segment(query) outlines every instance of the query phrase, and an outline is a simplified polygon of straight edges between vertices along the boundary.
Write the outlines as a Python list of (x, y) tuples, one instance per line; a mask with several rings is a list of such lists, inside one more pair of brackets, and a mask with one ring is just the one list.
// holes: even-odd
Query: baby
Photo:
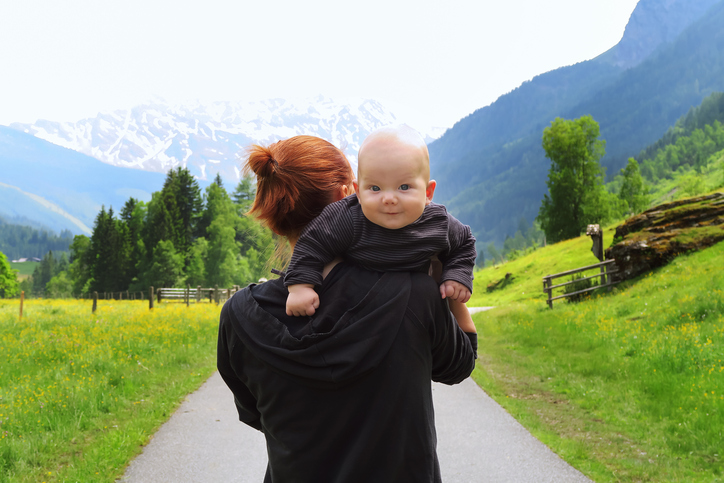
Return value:
[(451, 308), (460, 325), (473, 324), (464, 302), (469, 300), (472, 290), (473, 268), (476, 255), (474, 238), (469, 228), (447, 213), (444, 206), (431, 202), (437, 182), (429, 179), (429, 154), (423, 139), (417, 132), (405, 125), (380, 129), (367, 136), (360, 149), (358, 159), (358, 178), (354, 183), (356, 194), (329, 205), (305, 228), (297, 241), (285, 279), (289, 292), (286, 307), (287, 314), (297, 316), (312, 315), (319, 306), (319, 298), (313, 287), (321, 284), (323, 265), (340, 256), (373, 271), (425, 271), (436, 254), (443, 263), (440, 290), (442, 297), (452, 299)]

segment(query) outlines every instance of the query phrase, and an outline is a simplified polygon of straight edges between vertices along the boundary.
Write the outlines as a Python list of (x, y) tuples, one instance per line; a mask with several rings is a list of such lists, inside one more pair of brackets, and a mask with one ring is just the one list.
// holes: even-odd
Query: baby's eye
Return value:
[(369, 188), (373, 191), (380, 191), (380, 190), (379, 186), (374, 185)]
[(405, 191), (403, 190), (407, 190), (409, 189), (409, 185), (407, 184), (403, 184), (401, 185), (400, 185), (399, 189)]

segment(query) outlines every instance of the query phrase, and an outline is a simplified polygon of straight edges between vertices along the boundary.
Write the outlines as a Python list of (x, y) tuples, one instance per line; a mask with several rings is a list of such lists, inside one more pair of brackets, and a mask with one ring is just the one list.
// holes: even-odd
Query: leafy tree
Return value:
[(704, 181), (702, 177), (695, 172), (690, 172), (681, 178), (679, 187), (686, 196), (692, 197), (701, 194), (705, 190), (704, 185)]
[(54, 298), (66, 298), (71, 296), (73, 291), (73, 284), (66, 271), (60, 271), (59, 273), (50, 279), (46, 286), (45, 292), (47, 297)]
[(605, 197), (605, 191), (603, 187), (603, 170), (598, 162), (605, 152), (605, 141), (599, 140), (599, 126), (590, 115), (574, 120), (568, 120), (557, 118), (543, 132), (543, 148), (551, 163), (547, 183), (549, 194), (545, 194), (539, 211), (538, 220), (549, 241), (555, 242), (578, 236), (587, 224), (602, 222), (605, 217), (606, 206), (601, 203)]
[(639, 213), (645, 210), (649, 202), (649, 197), (648, 195), (649, 189), (646, 185), (640, 171), (637, 161), (633, 158), (629, 158), (626, 168), (621, 170), (622, 181), (619, 193), (619, 198), (625, 202), (632, 213)]
[(207, 281), (209, 285), (230, 286), (236, 284), (242, 284), (249, 281), (250, 273), (241, 273), (239, 246), (235, 240), (235, 230), (233, 224), (234, 212), (229, 198), (229, 203), (224, 211), (219, 211), (207, 230), (209, 243), (207, 267)]
[(189, 261), (186, 272), (187, 276), (187, 281), (191, 286), (204, 285), (206, 284), (206, 262), (208, 255), (208, 250), (209, 246), (208, 241), (204, 238), (197, 238), (193, 243), (190, 249), (189, 257)]
[(8, 298), (16, 296), (21, 292), (17, 278), (17, 272), (11, 268), (6, 256), (0, 251), (0, 298)]

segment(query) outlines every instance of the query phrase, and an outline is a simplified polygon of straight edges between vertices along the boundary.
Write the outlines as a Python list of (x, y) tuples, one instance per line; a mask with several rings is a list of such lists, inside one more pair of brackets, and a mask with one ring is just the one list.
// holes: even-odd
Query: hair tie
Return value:
[(275, 168), (275, 169), (279, 169), (279, 165), (277, 161), (273, 158), (271, 158), (271, 160)]

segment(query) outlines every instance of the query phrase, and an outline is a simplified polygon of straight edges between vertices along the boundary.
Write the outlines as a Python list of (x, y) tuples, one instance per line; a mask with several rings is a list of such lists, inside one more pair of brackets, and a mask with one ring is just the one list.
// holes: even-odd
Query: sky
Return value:
[(638, 0), (368, 0), (361, 2), (314, 0), (210, 0), (198, 1), (174, 0), (0, 0), (0, 124), (44, 120), (75, 121), (108, 111), (127, 108), (157, 97), (173, 103), (200, 101), (255, 101), (272, 98), (297, 99), (322, 95), (337, 100), (368, 98), (378, 100), (401, 120), (424, 132), (435, 126), (445, 128), (539, 74), (597, 56), (617, 44)]

